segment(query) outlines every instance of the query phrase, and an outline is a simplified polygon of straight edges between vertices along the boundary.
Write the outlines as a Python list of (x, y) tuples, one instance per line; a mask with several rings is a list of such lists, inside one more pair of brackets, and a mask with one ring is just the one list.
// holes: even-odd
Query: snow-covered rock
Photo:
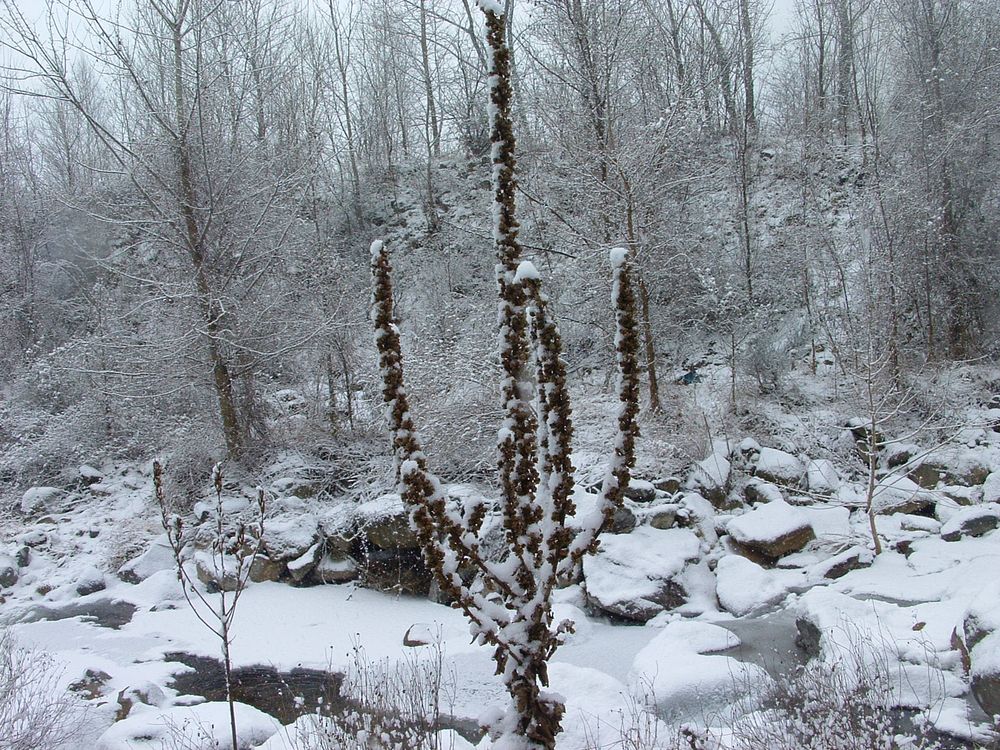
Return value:
[(800, 511), (783, 501), (776, 501), (761, 506), (750, 512), (732, 519), (727, 525), (727, 532), (738, 543), (770, 558), (776, 558), (800, 550), (810, 541), (815, 538), (815, 532), (807, 517)]
[(322, 545), (318, 541), (299, 557), (287, 563), (287, 568), (292, 579), (297, 583), (302, 582), (305, 578), (315, 567), (319, 560), (322, 553)]
[(966, 537), (979, 537), (997, 528), (1000, 523), (1000, 505), (993, 503), (985, 505), (965, 508), (957, 512), (945, 523), (941, 527), (940, 532), (943, 540), (954, 542)]
[(987, 478), (990, 473), (989, 463), (977, 454), (961, 446), (949, 446), (938, 450), (923, 459), (908, 472), (908, 476), (924, 489), (933, 489), (940, 484), (967, 486), (981, 485)]
[(14, 557), (4, 554), (0, 554), (0, 588), (8, 588), (14, 586), (17, 582), (19, 578), (19, 572), (17, 562)]
[(745, 499), (749, 502), (754, 504), (771, 502), (776, 500), (780, 501), (784, 499), (781, 489), (776, 485), (756, 477), (753, 477), (748, 481), (743, 490)]
[(725, 498), (729, 485), (731, 470), (731, 464), (724, 452), (716, 452), (694, 465), (687, 482), (687, 487), (701, 492), (707, 498), (714, 503), (722, 502)]
[(300, 558), (321, 539), (317, 519), (309, 513), (268, 519), (265, 521), (262, 547), (270, 560), (286, 562)]
[(663, 610), (681, 606), (686, 600), (688, 594), (680, 578), (685, 566), (699, 557), (700, 541), (692, 531), (685, 529), (671, 529), (661, 530), (644, 526), (627, 535), (609, 535), (603, 537), (597, 553), (584, 559), (583, 570), (588, 602), (594, 607), (609, 614), (629, 620), (645, 622)]
[(411, 527), (409, 514), (398, 495), (391, 494), (382, 496), (362, 504), (355, 511), (356, 522), (365, 535), (369, 544), (384, 550), (418, 549), (420, 545), (415, 528)]
[(826, 459), (814, 459), (808, 462), (806, 469), (808, 491), (817, 495), (831, 495), (837, 492), (841, 484), (839, 473), (833, 463)]
[(799, 484), (805, 472), (802, 462), (794, 455), (774, 448), (764, 447), (760, 451), (755, 466), (755, 476), (772, 483), (787, 486), (795, 486)]
[(656, 489), (652, 483), (648, 481), (632, 478), (625, 492), (626, 497), (634, 502), (641, 503), (645, 503), (652, 502), (656, 497)]
[[(732, 632), (713, 624), (698, 622), (676, 621), (670, 623), (640, 651), (634, 659), (630, 679), (634, 691), (654, 701), (659, 716), (669, 721), (702, 720), (707, 716), (733, 714), (732, 705), (742, 702), (749, 691), (759, 697), (765, 693), (771, 681), (766, 672), (756, 665), (746, 664), (728, 656), (712, 653), (739, 646), (739, 640)], [(745, 705), (735, 712), (747, 710)]]
[(354, 561), (348, 557), (336, 558), (328, 554), (322, 557), (312, 572), (312, 577), (316, 582), (324, 584), (343, 583), (356, 579), (358, 575), (358, 568)]
[(906, 513), (911, 514), (923, 512), (933, 507), (935, 500), (934, 496), (922, 488), (909, 478), (905, 476), (890, 476), (880, 479), (874, 488), (873, 505), (876, 513), (885, 515), (893, 513)]
[(872, 564), (874, 556), (867, 548), (855, 547), (818, 563), (810, 569), (810, 573), (817, 578), (836, 579), (841, 577), (852, 571), (867, 567)]
[(989, 474), (985, 480), (982, 487), (983, 493), (983, 502), (989, 503), (1000, 502), (1000, 471), (996, 471)]
[(787, 574), (783, 576), (777, 572), (767, 570), (748, 559), (737, 555), (728, 555), (719, 560), (715, 572), (717, 583), (716, 591), (721, 606), (727, 611), (739, 617), (748, 614), (753, 611), (778, 602), (784, 598), (788, 590), (782, 579), (787, 579)]
[[(97, 742), (97, 750), (152, 750), (167, 747), (225, 747), (231, 740), (229, 705), (225, 702), (208, 702), (192, 706), (177, 706), (164, 709), (136, 707), (127, 718), (114, 724), (101, 735)], [(274, 718), (249, 705), (236, 702), (237, 739), (241, 747), (254, 747), (269, 739), (282, 727)]]
[(970, 674), (972, 691), (977, 701), (986, 713), (992, 715), (1000, 714), (1000, 602), (997, 595), (1000, 594), (1000, 588), (995, 584), (986, 589), (969, 607), (963, 621), (963, 628), (966, 646), (969, 650), (971, 666)]
[(118, 577), (126, 583), (137, 584), (159, 571), (173, 569), (176, 564), (173, 551), (164, 533), (154, 539), (146, 551), (121, 566), (117, 572)]
[(29, 488), (22, 496), (20, 504), (21, 513), (30, 514), (52, 512), (60, 508), (67, 495), (65, 491), (55, 487), (42, 486)]

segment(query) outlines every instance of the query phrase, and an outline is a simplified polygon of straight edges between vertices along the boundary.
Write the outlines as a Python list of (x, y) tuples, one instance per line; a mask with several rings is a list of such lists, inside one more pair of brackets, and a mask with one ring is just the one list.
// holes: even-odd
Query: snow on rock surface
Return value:
[(797, 485), (801, 480), (805, 470), (801, 461), (794, 455), (774, 448), (762, 447), (756, 462), (755, 475), (766, 481), (781, 485), (790, 486)]
[(276, 561), (287, 561), (299, 559), (312, 547), (316, 544), (320, 534), (317, 519), (310, 515), (292, 515), (266, 520), (264, 525), (263, 548), (269, 558)]
[(736, 542), (770, 558), (776, 558), (800, 550), (816, 536), (813, 528), (805, 514), (783, 501), (773, 501), (730, 521), (726, 527), (729, 534)]
[(118, 577), (128, 583), (136, 584), (163, 570), (173, 570), (176, 564), (173, 551), (165, 533), (152, 540), (146, 551), (121, 566), (118, 571)]
[(739, 645), (739, 639), (731, 632), (714, 624), (686, 621), (668, 623), (635, 657), (630, 675), (630, 683), (636, 695), (644, 695), (655, 702), (658, 715), (668, 721), (702, 720), (716, 714), (733, 716), (746, 711), (751, 705), (738, 705), (748, 685), (756, 685), (758, 695), (763, 694), (771, 681), (766, 672), (755, 665), (743, 663), (729, 656), (713, 654)]
[(54, 487), (41, 486), (31, 488), (23, 493), (20, 503), (20, 509), (22, 513), (29, 514), (55, 510), (58, 505), (66, 498), (67, 494), (64, 490)]
[(966, 537), (979, 537), (997, 528), (1000, 523), (1000, 506), (996, 502), (967, 508), (956, 511), (940, 529), (941, 537), (946, 541), (954, 542)]
[(912, 480), (905, 476), (890, 476), (879, 480), (875, 487), (873, 497), (873, 504), (876, 513), (882, 514), (899, 513), (915, 513), (923, 511), (934, 505), (935, 500), (934, 496), (922, 488)]
[(994, 471), (988, 475), (983, 484), (983, 501), (988, 503), (993, 502), (1000, 502), (1000, 471)]
[(729, 482), (731, 471), (731, 463), (723, 452), (716, 452), (694, 465), (687, 484), (689, 489), (700, 490), (712, 501), (719, 502), (724, 498)]
[(831, 461), (824, 459), (813, 459), (806, 466), (807, 485), (810, 492), (820, 495), (832, 495), (840, 488), (841, 482), (837, 469)]
[[(159, 750), (164, 747), (225, 747), (231, 736), (229, 709), (227, 702), (209, 702), (191, 706), (179, 706), (163, 709), (134, 710), (127, 718), (112, 725), (98, 740), (96, 750)], [(281, 727), (273, 717), (249, 705), (236, 703), (237, 740), (242, 747), (257, 746), (272, 737)]]
[(588, 601), (593, 606), (610, 614), (630, 620), (645, 622), (666, 608), (675, 608), (685, 603), (688, 593), (678, 579), (687, 564), (699, 557), (700, 541), (692, 531), (685, 529), (655, 529), (644, 525), (625, 535), (605, 535), (596, 554), (584, 559), (583, 570)]
[(728, 555), (719, 560), (715, 572), (717, 583), (716, 591), (720, 603), (725, 610), (739, 617), (781, 601), (786, 596), (789, 586), (804, 581), (801, 571), (779, 571), (767, 570), (748, 559), (737, 555)]

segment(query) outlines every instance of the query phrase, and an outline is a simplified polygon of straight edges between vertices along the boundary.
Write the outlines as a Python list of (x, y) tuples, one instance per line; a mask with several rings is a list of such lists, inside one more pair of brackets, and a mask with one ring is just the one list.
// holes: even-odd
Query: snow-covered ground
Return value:
[[(1000, 673), (1000, 608), (995, 576), (1000, 566), (1000, 507), (983, 495), (1000, 483), (1000, 434), (983, 428), (948, 444), (951, 455), (932, 489), (925, 476), (887, 473), (877, 481), (882, 554), (873, 555), (868, 519), (861, 505), (867, 493), (861, 465), (805, 444), (793, 425), (769, 447), (766, 435), (712, 442), (708, 456), (692, 463), (677, 488), (642, 481), (628, 507), (633, 519), (584, 565), (584, 580), (557, 592), (556, 619), (573, 619), (577, 626), (550, 666), (552, 686), (568, 703), (560, 749), (579, 750), (610, 741), (647, 703), (660, 721), (723, 727), (758, 713), (768, 688), (803, 662), (866, 665), (890, 674), (886, 705), (915, 709), (957, 746), (988, 738), (989, 720), (970, 693), (971, 683), (984, 693)], [(228, 739), (227, 706), (178, 692), (172, 678), (191, 670), (178, 656), (219, 658), (221, 644), (186, 603), (160, 528), (148, 465), (83, 467), (78, 492), (32, 490), (6, 525), (0, 551), (0, 568), (14, 566), (17, 581), (4, 583), (0, 619), (20, 644), (52, 654), (61, 670), (55, 688), (73, 690), (84, 710), (81, 731), (65, 748), (168, 747), (178, 731)], [(433, 658), (434, 646), (404, 646), (407, 633), (435, 634), (445, 657), (443, 711), (465, 727), (506, 699), (487, 648), (473, 646), (461, 612), (421, 597), (379, 592), (351, 583), (299, 586), (270, 582), (250, 583), (238, 605), (231, 655), (235, 667), (266, 666), (284, 674), (299, 669), (350, 671), (355, 646), (374, 662)], [(342, 521), (347, 510), (294, 496), (295, 483), (277, 479), (271, 489), (287, 491), (272, 529), (289, 546), (311, 547), (313, 533)], [(252, 706), (240, 706), (237, 718), (247, 745), (292, 749), (296, 732)], [(373, 525), (398, 510), (390, 496), (358, 505), (349, 512)], [(235, 511), (247, 506), (248, 487), (228, 491)], [(453, 492), (460, 497), (478, 490), (464, 485)], [(448, 736), (457, 748), (466, 741)]]

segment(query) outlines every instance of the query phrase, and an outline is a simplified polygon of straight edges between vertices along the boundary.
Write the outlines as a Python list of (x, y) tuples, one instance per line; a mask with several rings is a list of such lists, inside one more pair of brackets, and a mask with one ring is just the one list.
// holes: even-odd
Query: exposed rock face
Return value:
[(237, 567), (236, 559), (227, 559), (224, 568), (220, 570), (216, 560), (211, 553), (205, 550), (200, 550), (194, 555), (197, 578), (211, 590), (219, 590), (229, 592), (235, 591), (238, 585), (238, 581), (236, 573)]
[(287, 563), (287, 568), (292, 580), (296, 583), (301, 583), (312, 571), (320, 559), (322, 552), (322, 543), (318, 541), (299, 557)]
[(359, 533), (365, 537), (367, 544), (382, 550), (416, 550), (420, 547), (416, 531), (411, 527), (409, 514), (398, 495), (386, 495), (363, 504), (356, 509), (355, 518)]
[(988, 505), (966, 508), (953, 515), (941, 528), (941, 536), (945, 541), (954, 542), (966, 537), (979, 537), (997, 528), (1000, 523), (1000, 506), (994, 503)]
[(784, 500), (781, 490), (777, 485), (771, 483), (755, 477), (750, 479), (744, 487), (743, 492), (746, 501), (754, 504), (771, 502), (776, 500), (780, 501)]
[(677, 477), (668, 477), (660, 480), (653, 482), (655, 489), (666, 493), (669, 495), (673, 495), (680, 491), (682, 485), (681, 480)]
[(261, 552), (254, 559), (250, 567), (249, 574), (250, 581), (257, 583), (266, 582), (274, 582), (280, 580), (286, 569), (285, 563), (281, 561), (275, 561), (268, 557), (265, 553)]
[(648, 522), (650, 526), (656, 529), (665, 529), (672, 528), (675, 524), (677, 520), (677, 511), (678, 509), (676, 505), (666, 505), (654, 510), (648, 517)]
[(656, 489), (652, 483), (647, 481), (642, 480), (632, 479), (629, 484), (625, 492), (625, 496), (631, 501), (639, 503), (649, 503), (656, 499)]
[(857, 547), (844, 552), (820, 563), (816, 566), (815, 571), (824, 578), (833, 580), (841, 577), (852, 571), (870, 566), (874, 560), (871, 552), (865, 548)]
[(978, 458), (952, 450), (945, 449), (925, 458), (909, 472), (908, 476), (921, 487), (927, 489), (934, 489), (940, 484), (970, 487), (983, 484), (990, 473), (989, 465)]
[(727, 531), (737, 543), (761, 554), (768, 558), (775, 559), (787, 554), (798, 551), (815, 538), (815, 533), (807, 518), (799, 511), (783, 501), (774, 501), (730, 521), (727, 526)]
[(8, 555), (0, 555), (0, 588), (8, 588), (13, 586), (17, 583), (19, 576), (17, 561)]
[(646, 622), (663, 610), (678, 607), (686, 602), (688, 593), (685, 587), (682, 574), (687, 564), (697, 559), (700, 547), (699, 539), (692, 531), (684, 529), (659, 530), (644, 525), (628, 535), (605, 536), (596, 555), (584, 558), (583, 569), (587, 599), (590, 606), (614, 617), (636, 622)]
[(424, 563), (421, 552), (416, 549), (385, 549), (371, 546), (357, 555), (361, 584), (377, 590), (425, 596), (429, 593), (433, 576)]

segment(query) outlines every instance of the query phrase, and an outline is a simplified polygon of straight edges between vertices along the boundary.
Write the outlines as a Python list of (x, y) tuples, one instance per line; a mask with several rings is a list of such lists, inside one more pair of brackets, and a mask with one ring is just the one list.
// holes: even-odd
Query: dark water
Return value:
[[(344, 675), (322, 670), (298, 668), (282, 672), (273, 667), (260, 665), (235, 669), (233, 673), (233, 700), (251, 705), (288, 725), (304, 714), (319, 711), (324, 714), (335, 716), (349, 709), (360, 708), (355, 703), (342, 697), (340, 693)], [(192, 670), (175, 676), (171, 686), (184, 694), (201, 696), (210, 701), (226, 701), (224, 672), (221, 660), (181, 653), (169, 653), (164, 655), (164, 661), (183, 663)], [(475, 721), (441, 715), (437, 728), (452, 729), (475, 744), (482, 738), (482, 732)]]
[[(342, 675), (321, 670), (298, 668), (282, 672), (273, 667), (259, 665), (234, 669), (233, 674), (233, 698), (237, 701), (253, 706), (287, 724), (304, 714), (320, 708), (324, 713), (335, 712), (344, 706), (340, 696), (340, 686), (343, 680)], [(193, 670), (174, 676), (172, 687), (184, 694), (201, 696), (210, 701), (226, 701), (224, 669), (221, 662), (215, 659), (182, 653), (167, 653), (164, 661), (183, 663)]]
[(21, 618), (21, 622), (55, 621), (79, 617), (98, 626), (116, 630), (130, 622), (136, 610), (136, 606), (128, 602), (112, 600), (98, 600), (93, 602), (68, 604), (59, 606), (48, 606), (42, 605), (34, 607)]

